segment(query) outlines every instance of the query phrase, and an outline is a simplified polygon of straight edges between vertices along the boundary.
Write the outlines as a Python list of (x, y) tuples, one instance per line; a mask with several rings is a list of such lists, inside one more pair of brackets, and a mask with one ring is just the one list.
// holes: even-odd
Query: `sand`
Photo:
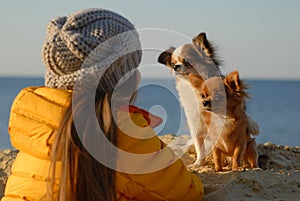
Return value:
[[(201, 178), (204, 185), (205, 193), (204, 201), (228, 201), (226, 200), (235, 201), (233, 200), (255, 201), (275, 200), (280, 201), (286, 200), (291, 201), (296, 201), (300, 200), (300, 146), (294, 147), (277, 145), (270, 143), (258, 144), (259, 160), (260, 170), (251, 170), (247, 169), (243, 172), (231, 171), (229, 167), (225, 167), (225, 171), (217, 173), (213, 171), (213, 165), (211, 156), (207, 156), (207, 163), (205, 166), (197, 168), (189, 168), (190, 171), (196, 174)], [(7, 150), (0, 151), (0, 197), (2, 197), (7, 177), (10, 173), (10, 167), (16, 155), (17, 151)], [(175, 137), (171, 135), (166, 135), (161, 137), (167, 144), (174, 140), (178, 143), (173, 143), (173, 149), (177, 146), (182, 146), (189, 138), (189, 136), (185, 136)], [(188, 167), (195, 159), (195, 151), (192, 146), (181, 158)]]
[[(230, 170), (229, 165), (225, 167), (225, 171), (219, 172), (214, 172), (212, 156), (208, 156), (206, 159), (207, 163), (205, 166), (197, 168), (188, 168), (201, 178), (204, 186), (205, 192), (204, 201), (263, 201), (267, 200), (290, 201), (300, 201), (300, 146), (294, 147), (277, 145), (270, 143), (258, 144), (259, 160), (260, 170), (251, 170), (247, 169), (243, 172), (233, 171)], [(175, 137), (171, 135), (162, 136), (162, 140), (168, 144), (173, 140), (177, 141), (174, 148), (176, 149), (176, 145), (181, 146), (185, 141), (189, 139), (189, 136)], [(194, 148), (192, 147), (182, 156), (182, 160), (186, 163), (188, 167), (193, 163), (196, 157)]]
[(3, 195), (3, 193), (5, 186), (5, 184), (7, 180), (7, 178), (10, 174), (10, 171), (12, 163), (14, 160), (17, 154), (17, 152), (16, 150), (12, 150), (6, 149), (7, 150), (2, 150), (0, 153), (0, 199)]

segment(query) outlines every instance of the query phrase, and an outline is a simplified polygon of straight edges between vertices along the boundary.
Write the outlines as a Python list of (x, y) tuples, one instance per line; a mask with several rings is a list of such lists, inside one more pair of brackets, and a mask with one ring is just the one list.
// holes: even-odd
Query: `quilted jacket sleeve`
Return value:
[[(157, 136), (152, 128), (148, 127), (138, 128), (131, 124), (131, 120), (123, 116), (123, 121), (119, 122), (119, 126), (124, 129), (119, 130), (118, 137), (118, 146), (121, 150), (117, 162), (117, 178), (116, 182), (118, 193), (118, 200), (170, 200), (184, 200), (189, 201), (198, 200), (202, 200), (204, 192), (202, 183), (199, 177), (188, 171), (182, 162), (174, 153), (171, 149), (163, 144)], [(134, 123), (136, 119), (132, 119)]]
[(41, 159), (47, 160), (49, 156), (50, 148), (53, 143), (56, 132), (61, 121), (62, 116), (70, 102), (72, 94), (68, 91), (64, 90), (53, 89), (45, 87), (30, 87), (22, 90), (15, 99), (12, 106), (9, 124), (10, 139), (13, 146), (21, 151)]

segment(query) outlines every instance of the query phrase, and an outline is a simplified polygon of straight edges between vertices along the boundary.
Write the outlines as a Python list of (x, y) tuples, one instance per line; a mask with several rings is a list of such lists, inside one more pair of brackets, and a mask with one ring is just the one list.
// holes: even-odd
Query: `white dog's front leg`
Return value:
[(196, 160), (193, 165), (196, 166), (201, 166), (205, 165), (205, 149), (204, 140), (205, 136), (201, 135), (202, 136), (197, 135), (196, 137), (195, 135), (194, 144), (197, 156)]

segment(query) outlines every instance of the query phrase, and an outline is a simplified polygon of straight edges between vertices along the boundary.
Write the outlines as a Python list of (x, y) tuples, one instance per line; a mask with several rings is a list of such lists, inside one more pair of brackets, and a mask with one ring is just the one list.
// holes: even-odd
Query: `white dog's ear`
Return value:
[(203, 48), (206, 54), (211, 57), (214, 55), (214, 50), (212, 46), (208, 40), (207, 39), (206, 33), (203, 32), (201, 33), (193, 39), (193, 43), (195, 43), (201, 47), (202, 48)]
[(171, 67), (171, 59), (172, 55), (175, 50), (175, 48), (174, 47), (170, 47), (169, 49), (161, 53), (158, 58), (158, 62), (160, 63)]
[(221, 63), (222, 62), (218, 60), (216, 54), (215, 55), (215, 50), (213, 46), (208, 40), (206, 35), (207, 34), (203, 32), (194, 38), (193, 39), (193, 44), (194, 44), (199, 47), (202, 48), (206, 55), (212, 59), (216, 66), (219, 66)]
[(192, 73), (190, 73), (189, 76), (189, 80), (192, 85), (196, 88), (199, 89), (204, 81), (204, 79), (200, 76), (196, 74)]

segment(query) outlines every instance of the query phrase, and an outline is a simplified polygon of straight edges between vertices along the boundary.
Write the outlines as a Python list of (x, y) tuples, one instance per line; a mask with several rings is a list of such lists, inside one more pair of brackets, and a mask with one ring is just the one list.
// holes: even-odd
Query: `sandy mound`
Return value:
[(7, 178), (10, 173), (10, 171), (12, 163), (16, 156), (17, 152), (17, 151), (8, 150), (8, 149), (0, 152), (0, 199), (3, 195), (3, 193), (5, 185)]
[[(221, 200), (225, 201), (242, 200), (254, 201), (277, 200), (287, 200), (292, 201), (300, 200), (300, 147), (278, 146), (271, 143), (267, 143), (258, 145), (259, 156), (259, 164), (262, 170), (247, 170), (243, 172), (230, 171), (230, 167), (226, 167), (227, 171), (217, 173), (213, 171), (212, 156), (207, 156), (207, 163), (204, 167), (190, 169), (202, 179), (205, 190), (205, 195), (204, 200), (209, 201), (216, 201)], [(10, 173), (10, 167), (18, 151), (5, 150), (0, 153), (0, 198), (2, 197), (5, 184), (7, 177)], [(175, 137), (171, 135), (166, 135), (161, 137), (164, 142), (168, 143), (173, 142), (173, 148), (183, 146), (190, 139), (189, 136), (185, 136)], [(192, 164), (195, 159), (195, 151), (192, 146), (182, 157), (182, 160), (188, 165)]]
[[(260, 170), (247, 170), (243, 172), (230, 171), (229, 165), (224, 168), (226, 171), (215, 173), (213, 169), (212, 155), (206, 158), (207, 163), (205, 166), (198, 168), (189, 168), (202, 179), (205, 190), (205, 195), (204, 200), (209, 201), (216, 201), (220, 200), (224, 201), (245, 200), (251, 201), (278, 200), (300, 201), (300, 147), (280, 146), (270, 143), (258, 144), (259, 162)], [(175, 137), (171, 135), (162, 136), (162, 140), (168, 144), (173, 140), (177, 141), (178, 146), (182, 146), (183, 142), (190, 138), (187, 136)], [(194, 148), (192, 147), (182, 156), (182, 160), (188, 165), (192, 164), (196, 157)]]

